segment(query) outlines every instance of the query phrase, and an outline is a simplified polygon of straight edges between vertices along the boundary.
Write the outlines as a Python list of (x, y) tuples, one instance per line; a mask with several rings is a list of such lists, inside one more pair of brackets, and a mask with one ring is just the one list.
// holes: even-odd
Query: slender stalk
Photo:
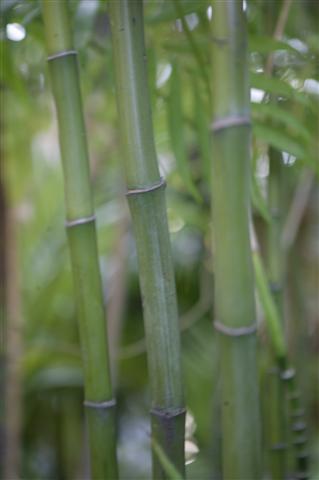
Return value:
[[(306, 441), (304, 433), (304, 422), (298, 422), (297, 427), (302, 425), (301, 435), (296, 427), (296, 411), (302, 417), (304, 413), (300, 406), (299, 393), (296, 397), (296, 383), (293, 369), (287, 367), (288, 361), (286, 343), (284, 336), (283, 284), (284, 268), (284, 251), (281, 240), (282, 229), (283, 188), (284, 173), (281, 153), (269, 146), (268, 152), (269, 158), (268, 201), (271, 221), (268, 225), (267, 252), (267, 264), (269, 288), (274, 311), (276, 310), (276, 318), (282, 339), (282, 344), (285, 345), (284, 353), (275, 352), (278, 367), (272, 367), (270, 373), (269, 395), (272, 405), (269, 421), (272, 427), (268, 439), (270, 446), (270, 468), (273, 479), (284, 478), (286, 473), (287, 447), (287, 438), (285, 408), (285, 395), (287, 391), (290, 399), (290, 412), (293, 420), (292, 428), (294, 436), (294, 444), (296, 448), (297, 466), (300, 477), (307, 476), (307, 460), (304, 451)], [(293, 0), (283, 0), (273, 35), (275, 39), (281, 39), (283, 35)], [(275, 15), (276, 7), (275, 3), (265, 2), (268, 21), (268, 30), (272, 31)], [(274, 70), (273, 55), (269, 54), (264, 70), (270, 75)], [(261, 260), (258, 260), (261, 266)]]
[(20, 478), (21, 474), (21, 457), (22, 427), (21, 429), (23, 415), (22, 408), (22, 368), (21, 361), (23, 354), (23, 323), (19, 268), (17, 233), (17, 221), (13, 208), (7, 210), (6, 237), (7, 252), (6, 265), (7, 276), (6, 295), (6, 347), (5, 394), (4, 398), (5, 416), (5, 441), (4, 478)]
[[(128, 201), (133, 221), (138, 257), (140, 282), (142, 295), (152, 403), (151, 413), (153, 438), (180, 474), (184, 476), (184, 429), (185, 413), (181, 374), (180, 345), (178, 317), (173, 265), (170, 246), (163, 183), (160, 178), (155, 149), (146, 71), (143, 23), (143, 0), (118, 0), (110, 3), (111, 22), (117, 98), (124, 157), (124, 165), (128, 190)], [(167, 478), (167, 474), (158, 457), (153, 450), (153, 474), (156, 479)]]
[(268, 243), (267, 241), (268, 253), (267, 257), (268, 263), (268, 277), (273, 297), (278, 309), (282, 321), (283, 304), (282, 306), (283, 274), (283, 253), (281, 247), (282, 214), (283, 196), (283, 167), (281, 153), (272, 148), (269, 148), (269, 166), (268, 189), (268, 201), (271, 219), (268, 229)]
[(256, 321), (255, 310), (253, 271), (249, 238), (249, 224), (250, 112), (245, 19), (241, 2), (236, 0), (224, 2), (216, 0), (213, 6), (214, 11), (213, 28), (213, 69), (214, 81), (212, 86), (214, 111), (213, 134), (213, 163), (212, 186), (214, 245), (215, 297), (218, 322), (214, 324), (220, 332), (222, 390), (223, 476), (227, 479), (260, 479), (261, 446), (260, 441), (260, 420), (256, 352), (256, 335), (253, 327)]
[(301, 479), (308, 479), (308, 466), (306, 424), (304, 420), (305, 414), (297, 384), (295, 374), (295, 370), (290, 366), (288, 356), (284, 332), (280, 319), (280, 314), (271, 292), (266, 272), (264, 268), (256, 240), (253, 234), (253, 259), (255, 271), (257, 290), (265, 315), (268, 331), (279, 371), (280, 378), (284, 383), (284, 388), (288, 398), (289, 404), (289, 414), (291, 418), (290, 422), (293, 438), (293, 444), (295, 453), (297, 473), (297, 477)]
[[(278, 322), (283, 323), (283, 307), (282, 303), (283, 279), (283, 254), (280, 242), (282, 225), (283, 183), (283, 167), (281, 153), (270, 147), (269, 152), (268, 202), (271, 220), (268, 225), (267, 249), (268, 279), (273, 299), (278, 311)], [(284, 385), (280, 377), (281, 372), (279, 368), (272, 366), (269, 373), (269, 377), (268, 392), (272, 407), (269, 411), (269, 422), (271, 426), (269, 433), (268, 439), (270, 451), (270, 467), (272, 478), (275, 480), (285, 477), (286, 467), (286, 458), (287, 444), (285, 424), (284, 393)]]
[(90, 182), (88, 157), (77, 61), (73, 46), (66, 0), (50, 1), (43, 0), (42, 5), (51, 81), (58, 118), (60, 146), (64, 173), (66, 212), (67, 220), (66, 224), (70, 251), (82, 351), (84, 376), (85, 402), (88, 423), (92, 477), (96, 479), (117, 478), (115, 427), (115, 404), (111, 386), (102, 288), (98, 260), (97, 243), (92, 194)]

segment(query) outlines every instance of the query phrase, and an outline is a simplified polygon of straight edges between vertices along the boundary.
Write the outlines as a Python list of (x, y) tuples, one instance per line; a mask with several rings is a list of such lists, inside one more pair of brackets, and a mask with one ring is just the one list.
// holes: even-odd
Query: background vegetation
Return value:
[[(88, 478), (87, 434), (83, 419), (83, 382), (69, 258), (64, 227), (63, 186), (57, 139), (57, 128), (48, 79), (40, 5), (37, 1), (2, 0), (1, 5), (1, 160), (0, 213), (1, 345), (1, 399), (6, 398), (8, 409), (1, 408), (1, 446), (6, 431), (10, 433), (12, 464), (21, 466), (21, 478), (57, 479)], [(210, 22), (214, 12), (209, 1), (145, 1), (147, 60), (156, 144), (161, 173), (166, 177), (169, 225), (173, 251), (182, 336), (183, 367), (188, 415), (186, 452), (192, 462), (187, 467), (188, 478), (221, 478), (220, 383), (217, 336), (212, 327), (213, 310), (212, 291), (214, 258), (211, 248), (212, 225), (210, 219), (211, 133), (210, 91), (213, 75), (211, 64)], [(252, 196), (254, 221), (263, 258), (267, 264), (266, 243), (272, 214), (267, 198), (269, 173), (268, 145), (280, 153), (278, 162), (281, 166), (280, 197), (284, 291), (285, 330), (291, 360), (295, 367), (307, 418), (311, 479), (319, 478), (318, 389), (319, 312), (318, 305), (319, 224), (318, 153), (319, 70), (319, 4), (310, 0), (292, 0), (282, 33), (274, 35), (283, 4), (280, 0), (272, 4), (274, 11), (268, 16), (267, 0), (249, 0), (243, 4), (248, 17), (251, 107), (253, 122), (252, 156), (253, 160)], [(126, 201), (116, 108), (108, 4), (101, 0), (71, 0), (75, 45), (78, 51), (97, 220), (99, 251), (108, 323), (114, 382), (118, 402), (119, 458), (122, 478), (149, 478), (151, 462), (148, 419), (149, 391), (135, 247)], [(262, 307), (258, 307), (258, 337), (259, 367), (264, 426), (269, 425), (268, 390), (265, 380), (272, 354)], [(264, 471), (267, 476), (270, 472), (266, 434), (264, 427)], [(11, 368), (7, 386), (4, 377), (5, 355)], [(272, 76), (268, 65), (270, 54), (273, 62)], [(294, 469), (291, 451), (288, 470)]]

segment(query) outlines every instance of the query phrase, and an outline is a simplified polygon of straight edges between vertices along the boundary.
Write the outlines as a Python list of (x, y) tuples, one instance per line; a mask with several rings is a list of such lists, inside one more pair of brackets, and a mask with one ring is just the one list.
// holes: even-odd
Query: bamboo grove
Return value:
[(0, 420), (0, 479), (31, 478), (114, 480), (123, 478), (256, 480), (313, 479), (319, 474), (318, 435), (313, 425), (318, 415), (319, 403), (315, 389), (318, 318), (314, 305), (319, 255), (313, 244), (318, 240), (318, 146), (316, 138), (319, 104), (316, 62), (319, 58), (313, 19), (319, 7), (286, 0), (226, 0), (173, 0), (149, 2), (144, 0), (33, 0), (29, 2), (4, 0), (1, 12), (1, 121), (0, 233), (1, 237), (0, 296), (5, 349), (1, 353), (1, 386), (4, 400)]

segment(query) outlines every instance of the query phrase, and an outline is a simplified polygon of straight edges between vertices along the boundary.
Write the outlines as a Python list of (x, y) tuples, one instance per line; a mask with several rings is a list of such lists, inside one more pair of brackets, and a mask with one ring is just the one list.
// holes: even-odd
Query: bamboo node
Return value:
[(212, 132), (216, 132), (223, 129), (229, 128), (234, 126), (245, 125), (249, 126), (251, 123), (250, 117), (241, 115), (232, 115), (234, 116), (230, 116), (223, 118), (215, 120), (211, 125)]
[(270, 282), (269, 285), (270, 291), (275, 294), (278, 293), (280, 293), (283, 289), (281, 284), (274, 282)]
[(167, 408), (163, 409), (154, 407), (150, 411), (151, 414), (158, 417), (163, 418), (167, 418), (168, 419), (176, 417), (181, 415), (185, 415), (186, 411), (186, 409), (182, 407), (171, 408)]
[(66, 220), (65, 223), (66, 228), (70, 228), (76, 226), (88, 223), (96, 220), (96, 216), (94, 215), (90, 215), (92, 216), (84, 217), (72, 220)]
[(221, 333), (225, 334), (226, 335), (235, 337), (249, 335), (255, 333), (257, 330), (257, 324), (249, 325), (251, 326), (233, 327), (229, 327), (215, 320), (214, 325), (215, 329)]
[(287, 448), (287, 444), (283, 442), (278, 443), (274, 444), (269, 448), (273, 451), (283, 450)]
[(47, 60), (50, 61), (58, 58), (67, 56), (72, 55), (77, 55), (77, 51), (75, 50), (65, 50), (67, 51), (62, 51), (55, 54), (53, 54), (47, 57)]
[(292, 431), (295, 432), (300, 432), (306, 430), (307, 427), (305, 422), (301, 421), (297, 421), (299, 422), (295, 422), (292, 426)]
[(126, 196), (134, 195), (138, 194), (147, 193), (158, 189), (162, 187), (166, 188), (166, 182), (164, 178), (162, 177), (159, 178), (161, 179), (157, 182), (151, 185), (137, 188), (133, 189), (128, 189), (126, 193)]
[(86, 400), (84, 402), (84, 406), (88, 408), (101, 409), (106, 409), (111, 408), (116, 406), (116, 400), (114, 399), (110, 399), (112, 400), (109, 400), (101, 402), (97, 402)]

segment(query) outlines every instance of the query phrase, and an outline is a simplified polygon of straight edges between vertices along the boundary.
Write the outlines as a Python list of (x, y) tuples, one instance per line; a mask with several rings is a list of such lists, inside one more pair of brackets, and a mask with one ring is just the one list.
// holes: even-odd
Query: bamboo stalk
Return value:
[(93, 202), (89, 174), (89, 165), (76, 53), (73, 45), (66, 1), (49, 1), (43, 0), (42, 4), (50, 74), (58, 119), (60, 146), (64, 175), (65, 197), (67, 222), (66, 223), (74, 282), (75, 298), (79, 323), (84, 375), (85, 403), (88, 424), (92, 477), (96, 479), (117, 478), (117, 471), (115, 429), (115, 404), (111, 387), (103, 296), (99, 267)]
[(291, 427), (295, 454), (297, 473), (297, 478), (304, 479), (308, 479), (308, 471), (307, 437), (306, 433), (305, 412), (303, 408), (300, 393), (298, 388), (294, 369), (290, 366), (284, 332), (280, 319), (280, 314), (271, 292), (266, 272), (263, 265), (257, 242), (252, 231), (253, 235), (252, 242), (253, 258), (257, 289), (260, 300), (265, 314), (265, 318), (272, 347), (275, 355), (280, 377), (284, 384), (284, 389), (288, 398), (289, 412), (291, 419), (290, 423)]
[[(151, 408), (152, 438), (183, 477), (184, 474), (184, 433), (185, 413), (181, 373), (180, 344), (174, 274), (169, 238), (163, 181), (160, 177), (156, 156), (146, 72), (143, 21), (143, 0), (120, 0), (110, 3), (110, 10), (115, 71), (117, 100), (124, 157), (124, 165), (128, 190), (127, 196), (132, 218), (136, 241), (139, 267), (139, 276), (142, 295), (151, 393)], [(167, 478), (167, 473), (153, 449), (153, 475), (156, 479)]]
[(7, 210), (6, 234), (7, 256), (6, 261), (7, 283), (5, 292), (6, 294), (6, 332), (5, 343), (6, 341), (4, 406), (5, 418), (5, 437), (4, 478), (20, 478), (21, 474), (22, 446), (22, 430), (23, 410), (22, 403), (23, 381), (22, 363), (21, 360), (23, 356), (23, 324), (22, 303), (20, 285), (18, 238), (17, 233), (18, 230), (16, 214), (13, 208)]
[[(284, 478), (286, 474), (287, 446), (287, 437), (285, 411), (285, 395), (288, 391), (290, 412), (292, 419), (293, 441), (296, 454), (296, 464), (300, 477), (307, 477), (307, 458), (305, 454), (306, 439), (304, 429), (301, 430), (301, 435), (295, 427), (296, 412), (301, 412), (299, 394), (296, 395), (297, 390), (294, 370), (289, 365), (284, 329), (283, 289), (284, 261), (284, 251), (281, 240), (283, 226), (282, 221), (283, 189), (284, 172), (281, 153), (269, 146), (268, 152), (269, 158), (268, 199), (271, 221), (268, 225), (267, 252), (267, 263), (269, 290), (266, 295), (270, 298), (269, 305), (273, 303), (273, 308), (284, 348), (282, 353), (275, 349), (277, 367), (271, 369), (271, 380), (268, 392), (273, 405), (270, 420), (273, 427), (268, 438), (270, 442), (271, 472), (273, 479)], [(279, 40), (282, 38), (292, 4), (292, 0), (283, 0), (273, 35), (274, 38)], [(275, 12), (275, 3), (265, 3), (268, 19), (268, 30), (273, 28)], [(264, 70), (270, 75), (274, 71), (273, 55), (269, 54)], [(259, 272), (262, 268), (262, 262), (258, 252), (253, 255), (259, 263)], [(298, 423), (304, 425), (304, 421)], [(256, 275), (260, 277), (260, 273)]]
[[(281, 153), (270, 147), (269, 152), (268, 202), (271, 220), (268, 225), (267, 248), (268, 280), (272, 296), (278, 312), (278, 321), (283, 327), (283, 307), (282, 302), (283, 280), (283, 254), (280, 243), (282, 224), (283, 182), (283, 169)], [(269, 433), (268, 439), (270, 451), (270, 467), (272, 478), (275, 480), (285, 477), (287, 444), (285, 424), (285, 411), (284, 407), (285, 399), (284, 385), (280, 377), (281, 372), (279, 368), (272, 366), (269, 373), (268, 391), (272, 406), (269, 412), (269, 422), (271, 426)]]
[(223, 476), (227, 479), (260, 479), (261, 448), (260, 443), (260, 420), (256, 352), (254, 282), (249, 237), (249, 187), (250, 111), (245, 19), (241, 2), (234, 0), (222, 2), (216, 0), (213, 6), (214, 14), (213, 25), (213, 69), (214, 81), (212, 86), (214, 117), (213, 126), (213, 164), (212, 187), (214, 248), (215, 298), (218, 322), (214, 326), (220, 331), (222, 388)]

